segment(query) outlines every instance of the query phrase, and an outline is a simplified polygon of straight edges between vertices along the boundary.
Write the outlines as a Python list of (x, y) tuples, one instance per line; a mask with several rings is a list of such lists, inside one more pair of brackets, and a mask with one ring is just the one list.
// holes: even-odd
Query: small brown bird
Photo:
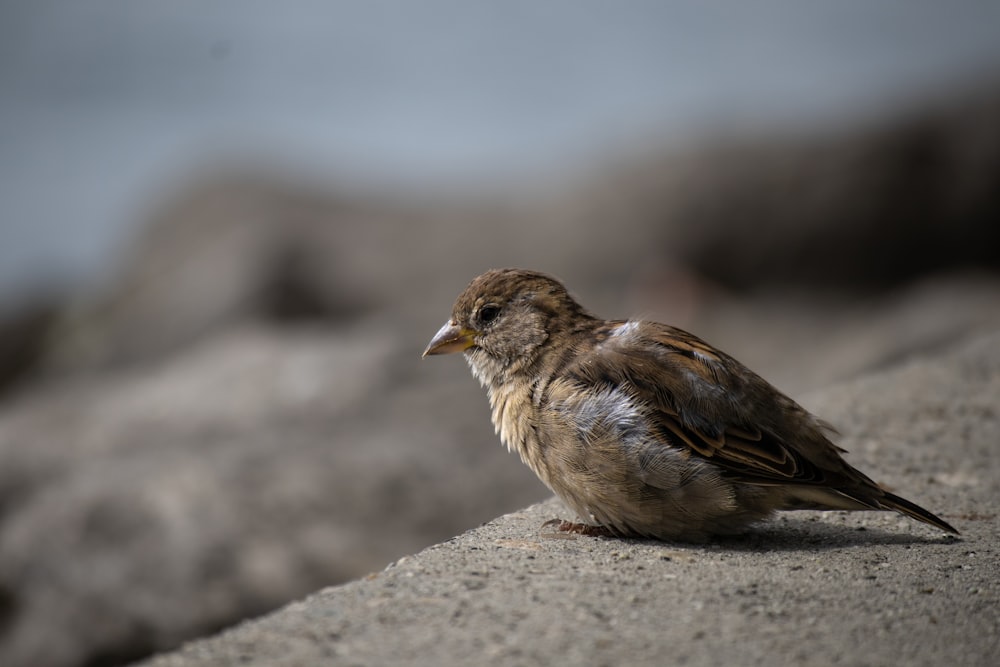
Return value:
[(602, 321), (584, 310), (558, 281), (540, 272), (501, 268), (477, 276), (455, 302), (450, 320), (435, 335), (423, 355), (464, 352), (474, 375), (488, 391), (493, 423), (507, 449), (514, 449), (546, 485), (587, 523), (562, 522), (561, 530), (699, 542), (712, 535), (734, 533), (780, 509), (893, 510), (957, 535), (958, 530), (930, 512), (885, 490), (840, 457), (843, 451), (827, 438), (832, 429), (732, 357), (683, 330), (650, 321)]

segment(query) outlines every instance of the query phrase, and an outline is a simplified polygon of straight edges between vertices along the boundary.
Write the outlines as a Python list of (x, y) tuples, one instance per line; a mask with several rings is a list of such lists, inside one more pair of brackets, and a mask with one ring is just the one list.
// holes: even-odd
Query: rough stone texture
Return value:
[(59, 385), (24, 396), (0, 414), (0, 665), (29, 667), (119, 664), (268, 610), (317, 588), (350, 579), (526, 502), (545, 497), (542, 485), (493, 441), (485, 399), (443, 421), (449, 399), (448, 366), (427, 364), (415, 375), (420, 343), (399, 345), (399, 332), (367, 325), (361, 330), (278, 331), (239, 329), (211, 339), (175, 359), (102, 378)]
[(554, 500), (500, 518), (350, 584), (330, 588), (268, 616), (146, 662), (151, 667), (193, 667), (203, 665), (423, 664), (758, 665), (992, 664), (1000, 647), (1000, 583), (996, 565), (1000, 549), (1000, 461), (995, 454), (1000, 432), (1000, 333), (964, 342), (936, 358), (922, 360), (811, 395), (805, 403), (840, 427), (851, 461), (901, 493), (943, 514), (964, 532), (957, 540), (890, 513), (790, 513), (742, 537), (700, 546), (552, 534), (542, 523), (567, 512)]

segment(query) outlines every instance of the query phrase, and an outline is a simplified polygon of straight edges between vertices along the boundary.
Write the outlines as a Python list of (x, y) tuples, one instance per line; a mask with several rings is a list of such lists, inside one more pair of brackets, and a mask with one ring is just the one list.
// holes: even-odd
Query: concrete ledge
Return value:
[(542, 522), (568, 514), (555, 500), (529, 507), (418, 553), (364, 579), (325, 590), (270, 615), (148, 661), (154, 667), (192, 667), (196, 665), (433, 664), (717, 665), (722, 664), (904, 664), (908, 665), (991, 664), (1000, 646), (1000, 579), (997, 575), (1000, 525), (1000, 333), (967, 341), (935, 358), (918, 361), (807, 397), (804, 403), (840, 428), (851, 462), (905, 496), (946, 517), (964, 533), (960, 539), (950, 539), (925, 526), (888, 513), (788, 513), (743, 537), (701, 546), (555, 535)]

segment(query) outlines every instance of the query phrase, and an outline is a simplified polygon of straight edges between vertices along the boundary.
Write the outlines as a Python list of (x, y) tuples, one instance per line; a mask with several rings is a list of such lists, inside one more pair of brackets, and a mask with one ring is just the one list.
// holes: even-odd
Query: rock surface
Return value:
[[(224, 330), (166, 359), (43, 385), (15, 397), (0, 413), (0, 665), (39, 667), (119, 664), (264, 612), (311, 591), (363, 575), (392, 560), (548, 495), (527, 468), (500, 447), (490, 425), (486, 399), (459, 357), (420, 361), (421, 349), (447, 312), (451, 300), (424, 304), (426, 324), (401, 312), (369, 315), (352, 325), (290, 328), (247, 325)], [(787, 390), (798, 388), (952, 341), (959, 331), (996, 322), (1000, 289), (994, 281), (958, 280), (914, 287), (880, 303), (836, 305), (826, 312), (822, 301), (808, 301), (788, 310), (788, 301), (701, 303), (695, 330), (729, 350)], [(850, 431), (852, 413), (814, 405)], [(920, 470), (949, 471), (948, 463), (927, 459)], [(586, 304), (599, 298), (577, 290)]]
[(59, 385), (19, 399), (0, 415), (0, 520), (0, 665), (25, 667), (118, 664), (268, 610), (322, 586), (347, 580), (522, 504), (545, 496), (541, 484), (493, 441), (485, 399), (443, 421), (454, 385), (440, 380), (449, 367), (427, 364), (419, 381), (412, 374), (422, 340), (411, 349), (398, 343), (399, 332), (325, 330), (297, 332), (238, 329), (205, 342), (170, 362), (149, 365), (110, 377)]
[(964, 534), (956, 539), (891, 513), (788, 513), (745, 536), (700, 546), (552, 534), (542, 523), (567, 513), (554, 499), (507, 515), (352, 583), (328, 589), (273, 614), (144, 663), (150, 667), (341, 664), (549, 664), (608, 665), (828, 664), (991, 665), (1000, 646), (1000, 579), (995, 575), (1000, 546), (1000, 460), (994, 455), (1000, 431), (1000, 333), (964, 342), (944, 354), (812, 394), (805, 403), (840, 427), (851, 461), (890, 487), (949, 518)]

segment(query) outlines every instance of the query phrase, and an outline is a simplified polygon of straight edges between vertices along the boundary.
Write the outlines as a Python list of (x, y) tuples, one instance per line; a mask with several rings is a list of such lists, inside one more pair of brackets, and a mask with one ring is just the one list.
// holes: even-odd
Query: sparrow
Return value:
[(509, 268), (491, 270), (475, 278), (456, 300), (449, 320), (432, 338), (423, 356), (462, 352), (488, 395), (493, 424), (501, 439), (584, 523), (562, 522), (559, 529), (590, 534), (700, 542), (717, 535), (737, 533), (779, 510), (893, 510), (955, 535), (959, 531), (936, 515), (885, 489), (843, 460), (842, 449), (830, 441), (833, 429), (734, 358), (682, 329), (651, 321), (598, 319), (576, 302), (559, 281), (541, 272)]

